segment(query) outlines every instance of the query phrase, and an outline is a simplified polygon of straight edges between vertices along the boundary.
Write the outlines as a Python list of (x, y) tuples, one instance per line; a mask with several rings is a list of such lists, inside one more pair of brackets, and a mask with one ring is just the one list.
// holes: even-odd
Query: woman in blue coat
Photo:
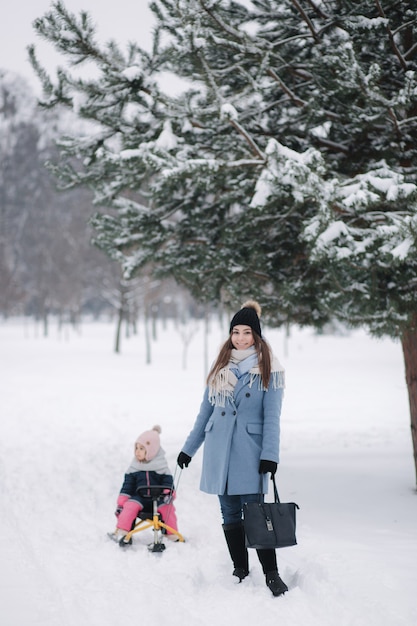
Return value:
[[(230, 335), (222, 347), (208, 375), (207, 386), (199, 412), (193, 427), (177, 459), (178, 465), (182, 468), (187, 466), (198, 449), (204, 443), (202, 471), (200, 487), (202, 491), (218, 495), (223, 519), (223, 529), (234, 568), (233, 575), (237, 576), (240, 583), (249, 573), (248, 554), (243, 526), (243, 503), (259, 500), (260, 487), (263, 495), (268, 492), (268, 473), (275, 474), (279, 460), (280, 415), (284, 383), (284, 372), (261, 333), (260, 318), (261, 308), (257, 302), (248, 300), (234, 316), (230, 325)], [(289, 589), (279, 576), (275, 550), (256, 550), (266, 578), (266, 584), (276, 597)]]

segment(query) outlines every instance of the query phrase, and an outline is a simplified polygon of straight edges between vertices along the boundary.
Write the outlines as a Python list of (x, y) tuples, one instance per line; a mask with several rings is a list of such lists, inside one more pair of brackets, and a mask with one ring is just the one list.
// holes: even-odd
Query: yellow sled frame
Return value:
[(163, 543), (161, 530), (164, 529), (171, 534), (176, 536), (180, 542), (185, 542), (184, 537), (177, 531), (162, 521), (160, 515), (157, 510), (157, 499), (153, 499), (153, 513), (143, 513), (147, 517), (138, 520), (132, 530), (126, 534), (124, 538), (121, 540), (120, 545), (129, 544), (133, 535), (149, 528), (152, 528), (154, 533), (154, 542), (147, 547), (153, 552), (162, 552), (165, 548), (165, 544)]

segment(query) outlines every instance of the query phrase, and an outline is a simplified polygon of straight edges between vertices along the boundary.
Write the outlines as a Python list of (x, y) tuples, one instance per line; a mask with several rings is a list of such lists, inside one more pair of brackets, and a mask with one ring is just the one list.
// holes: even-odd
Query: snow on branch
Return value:
[(291, 196), (293, 202), (302, 203), (309, 197), (320, 197), (324, 188), (321, 174), (324, 172), (322, 158), (319, 152), (311, 147), (303, 153), (299, 153), (279, 143), (274, 139), (270, 139), (266, 149), (266, 164), (261, 173), (255, 187), (255, 192), (251, 202), (252, 207), (262, 207), (272, 198), (277, 197), (285, 193)]
[(409, 183), (404, 180), (404, 175), (397, 173), (385, 166), (379, 168), (357, 176), (339, 187), (340, 195), (343, 205), (347, 207), (354, 207), (357, 209), (366, 208), (373, 202), (377, 202), (382, 195), (389, 202), (394, 202), (401, 198), (405, 198), (416, 192), (417, 186), (413, 183)]
[(403, 175), (390, 169), (384, 163), (378, 168), (344, 182), (332, 181), (333, 188), (328, 195), (331, 200), (327, 205), (322, 204), (315, 217), (305, 224), (304, 239), (312, 245), (312, 258), (318, 260), (324, 258), (336, 260), (362, 258), (358, 262), (367, 263), (372, 259), (389, 257), (403, 262), (409, 254), (415, 256), (417, 244), (417, 185), (406, 181)]

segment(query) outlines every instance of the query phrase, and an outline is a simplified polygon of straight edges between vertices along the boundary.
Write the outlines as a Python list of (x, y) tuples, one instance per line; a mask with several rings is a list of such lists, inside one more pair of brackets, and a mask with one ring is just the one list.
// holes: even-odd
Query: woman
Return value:
[[(259, 500), (260, 487), (263, 494), (268, 492), (268, 473), (275, 474), (279, 460), (279, 425), (284, 382), (284, 372), (262, 335), (259, 317), (262, 310), (257, 302), (248, 300), (234, 316), (230, 325), (230, 336), (222, 347), (208, 375), (207, 386), (198, 416), (177, 460), (179, 467), (187, 467), (195, 453), (204, 442), (204, 449), (200, 489), (205, 492), (218, 495), (223, 519), (223, 530), (234, 568), (233, 574), (241, 581), (249, 574), (248, 553), (246, 548), (243, 524), (243, 503)], [(275, 550), (257, 550), (268, 587), (275, 597), (287, 592), (288, 588), (279, 576)]]

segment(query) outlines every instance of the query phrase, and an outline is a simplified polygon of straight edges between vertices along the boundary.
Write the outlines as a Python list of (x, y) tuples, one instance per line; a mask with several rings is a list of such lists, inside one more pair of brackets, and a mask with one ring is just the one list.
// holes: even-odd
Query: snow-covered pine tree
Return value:
[[(247, 294), (260, 298), (264, 305), (264, 316), (274, 323), (293, 322), (323, 325), (330, 317), (320, 306), (320, 292), (326, 288), (327, 278), (319, 266), (308, 264), (305, 242), (300, 236), (305, 218), (316, 214), (319, 195), (311, 192), (310, 182), (317, 191), (320, 187), (321, 155), (310, 152), (300, 157), (278, 142), (282, 135), (278, 127), (273, 131), (265, 130), (271, 106), (265, 103), (265, 91), (270, 92), (272, 81), (268, 74), (269, 41), (258, 40), (251, 33), (253, 22), (251, 13), (239, 2), (199, 2), (162, 0), (150, 3), (157, 18), (157, 32), (164, 44), (158, 52), (168, 69), (194, 86), (177, 99), (178, 132), (184, 140), (173, 167), (166, 167), (165, 177), (156, 179), (157, 204), (171, 202), (171, 215), (175, 214), (175, 206), (181, 200), (181, 215), (177, 216), (169, 247), (161, 250), (160, 265), (175, 273), (178, 279), (186, 282), (198, 297), (211, 297), (235, 305)], [(279, 162), (285, 167), (285, 180), (275, 195), (261, 201), (262, 185)], [(308, 189), (307, 193), (299, 193), (300, 188)], [(287, 159), (289, 151), (295, 158)], [(271, 172), (266, 171), (270, 162)]]
[[(325, 293), (325, 304), (333, 309), (340, 318), (353, 325), (366, 327), (374, 334), (401, 338), (410, 406), (414, 462), (417, 475), (417, 152), (417, 8), (414, 2), (380, 2), (341, 3), (338, 19), (338, 29), (328, 28), (326, 46), (338, 54), (317, 55), (317, 68), (322, 67), (322, 86), (317, 96), (318, 112), (317, 122), (326, 128), (320, 149), (325, 151), (330, 170), (341, 181), (331, 205), (319, 213), (310, 225), (312, 259), (332, 273), (339, 288)], [(324, 111), (331, 111), (333, 118), (325, 119)]]
[[(222, 134), (227, 137), (229, 158), (223, 166), (229, 189), (238, 182), (230, 165), (239, 160), (236, 137), (249, 146), (262, 167), (248, 167), (244, 162), (245, 179), (256, 180), (255, 194), (238, 217), (238, 232), (248, 239), (251, 225), (260, 242), (251, 246), (240, 269), (248, 281), (264, 289), (263, 299), (270, 305), (277, 296), (276, 319), (284, 306), (298, 312), (305, 293), (308, 323), (315, 324), (331, 314), (354, 326), (365, 326), (373, 333), (402, 339), (411, 412), (411, 427), (417, 476), (417, 217), (416, 213), (417, 165), (417, 9), (414, 2), (375, 1), (323, 3), (263, 0), (224, 3), (216, 0), (185, 1), (155, 0), (152, 6), (159, 11), (161, 27), (174, 41), (170, 54), (172, 69), (190, 80), (204, 82), (206, 102), (199, 99), (196, 118), (200, 119), (214, 106), (220, 118), (228, 111), (229, 132)], [(288, 229), (291, 233), (288, 249), (282, 234)], [(212, 178), (215, 189), (222, 189), (217, 183), (217, 175)], [(300, 238), (309, 245), (303, 248)]]
[[(373, 332), (402, 338), (411, 408), (414, 449), (417, 469), (417, 321), (415, 200), (417, 132), (416, 43), (416, 8), (413, 2), (370, 0), (319, 3), (308, 0), (154, 0), (151, 5), (158, 20), (154, 52), (151, 58), (135, 48), (132, 63), (140, 68), (140, 88), (150, 84), (146, 129), (142, 139), (135, 134), (134, 145), (126, 146), (125, 130), (111, 122), (114, 131), (92, 151), (84, 181), (98, 168), (93, 182), (99, 200), (115, 208), (108, 250), (120, 254), (129, 273), (150, 257), (163, 272), (170, 272), (203, 297), (236, 301), (248, 293), (263, 300), (267, 318), (278, 323), (288, 319), (318, 326), (334, 314), (354, 325), (365, 325)], [(77, 47), (104, 69), (101, 80), (92, 87), (93, 97), (123, 118), (120, 96), (133, 91), (119, 79), (129, 64), (114, 61), (114, 47), (101, 56), (87, 48), (93, 34), (86, 29), (86, 43)], [(159, 69), (167, 69), (193, 84), (181, 97), (164, 102), (154, 79)], [(130, 171), (119, 147), (109, 150), (110, 138), (116, 136), (133, 157), (131, 185), (125, 183), (124, 170)], [(61, 73), (60, 88), (54, 92), (62, 102), (70, 102), (69, 93), (82, 84)], [(126, 198), (126, 190), (137, 190), (140, 179), (148, 194), (147, 208)], [(92, 99), (79, 112), (107, 125), (111, 115), (101, 119)], [(64, 32), (43, 31), (48, 39), (66, 46)], [(72, 156), (83, 157), (84, 145), (77, 141)], [(101, 191), (97, 179), (100, 175), (106, 183)], [(163, 148), (156, 141), (165, 133)]]
[[(153, 250), (161, 241), (161, 219), (164, 214), (163, 208), (153, 207), (149, 187), (151, 178), (166, 162), (169, 152), (163, 142), (164, 126), (167, 111), (170, 107), (169, 98), (162, 93), (152, 76), (154, 60), (138, 46), (130, 44), (125, 54), (113, 41), (102, 47), (95, 41), (94, 28), (88, 14), (82, 11), (79, 17), (70, 13), (62, 2), (55, 2), (48, 13), (35, 21), (34, 27), (38, 34), (52, 44), (67, 58), (69, 68), (59, 68), (55, 84), (38, 62), (34, 45), (29, 50), (32, 65), (41, 80), (44, 94), (41, 105), (45, 107), (66, 106), (85, 122), (84, 131), (62, 137), (60, 142), (61, 158), (60, 163), (48, 164), (57, 176), (63, 189), (81, 185), (94, 190), (94, 202), (100, 209), (92, 220), (97, 232), (95, 243), (113, 259), (124, 264), (124, 275), (127, 280), (152, 260)], [(88, 61), (92, 77), (85, 78), (79, 70)]]
[[(256, 76), (262, 76), (263, 66), (251, 69), (254, 78), (247, 84), (247, 72), (225, 71), (227, 57), (213, 39), (213, 18), (199, 2), (163, 3), (154, 6), (159, 22), (152, 57), (133, 44), (125, 56), (113, 42), (102, 50), (94, 41), (94, 33), (88, 16), (82, 12), (79, 18), (69, 13), (61, 2), (56, 2), (48, 14), (35, 22), (36, 31), (63, 52), (70, 64), (70, 70), (60, 70), (55, 86), (39, 65), (32, 47), (31, 58), (44, 86), (44, 106), (66, 105), (81, 117), (94, 122), (83, 137), (64, 138), (61, 142), (63, 160), (55, 169), (64, 186), (87, 185), (94, 189), (96, 204), (101, 207), (93, 220), (97, 233), (95, 242), (113, 258), (123, 264), (125, 277), (132, 276), (150, 262), (158, 274), (174, 276), (202, 300), (239, 301), (247, 295), (262, 298), (266, 317), (279, 322), (291, 320), (307, 324), (313, 315), (318, 326), (329, 318), (320, 314), (317, 285), (326, 280), (319, 267), (308, 265), (305, 253), (306, 244), (298, 237), (306, 214), (310, 215), (316, 199), (299, 197), (295, 206), (291, 189), (284, 189), (280, 197), (262, 210), (250, 202), (259, 176), (266, 163), (267, 141), (263, 138), (259, 146), (238, 118), (244, 112), (244, 122), (257, 112), (261, 96), (253, 92)], [(191, 88), (178, 98), (169, 98), (157, 83), (158, 71), (167, 69), (190, 80)], [(83, 79), (73, 70), (86, 60), (93, 62), (98, 70), (98, 78)], [(244, 57), (248, 38), (236, 32), (237, 68)], [(236, 20), (248, 15), (246, 8), (236, 5)], [(297, 172), (297, 182), (310, 173)], [(289, 297), (295, 288), (300, 298)], [(221, 23), (218, 36), (225, 37)], [(228, 87), (229, 77), (236, 77), (232, 85)]]

